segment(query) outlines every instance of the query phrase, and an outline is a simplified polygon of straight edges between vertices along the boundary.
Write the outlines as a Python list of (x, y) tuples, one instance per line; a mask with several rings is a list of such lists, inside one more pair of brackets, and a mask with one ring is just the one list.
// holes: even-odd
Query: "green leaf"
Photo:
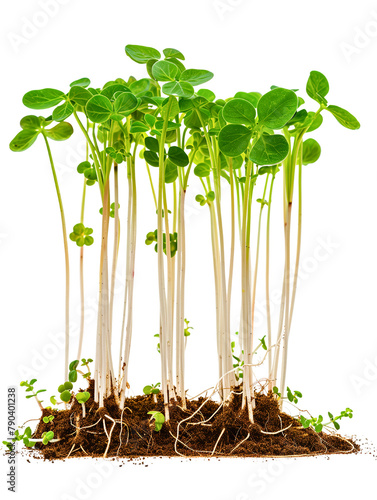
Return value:
[(323, 425), (320, 423), (316, 425), (315, 426), (314, 428), (317, 433), (321, 432), (323, 428)]
[(60, 397), (62, 401), (68, 403), (71, 398), (71, 394), (69, 390), (64, 390), (60, 395)]
[(211, 174), (210, 173), (211, 170), (209, 165), (205, 163), (199, 163), (194, 169), (194, 174), (198, 176), (199, 177), (207, 177)]
[(130, 45), (130, 44), (125, 47), (126, 54), (134, 61), (140, 64), (147, 63), (151, 59), (160, 59), (161, 55), (159, 51), (153, 48), (145, 46), (137, 45)]
[(200, 89), (197, 91), (197, 95), (205, 98), (207, 101), (212, 102), (214, 101), (216, 97), (214, 93), (210, 90), (206, 89)]
[(303, 146), (303, 164), (306, 165), (313, 163), (314, 163), (319, 159), (321, 152), (321, 148), (318, 142), (311, 138), (304, 141)]
[(76, 80), (70, 84), (70, 87), (72, 87), (76, 86), (85, 88), (89, 86), (91, 82), (90, 81), (88, 78), (82, 78), (77, 80)]
[(129, 86), (131, 91), (134, 95), (142, 95), (149, 91), (151, 86), (151, 82), (148, 78), (144, 78), (134, 82)]
[(327, 100), (325, 98), (329, 91), (329, 84), (327, 78), (321, 73), (317, 71), (311, 71), (306, 87), (306, 91), (309, 96), (320, 104), (327, 104)]
[(32, 379), (29, 383), (31, 386), (35, 384), (37, 381), (37, 379)]
[(156, 117), (154, 115), (146, 113), (144, 116), (145, 121), (146, 121), (149, 126), (149, 127), (153, 128), (155, 124), (156, 120)]
[(298, 102), (296, 94), (290, 90), (281, 88), (277, 88), (270, 91), (261, 97), (257, 105), (259, 122), (265, 126), (272, 129), (278, 129), (283, 128), (286, 123), (291, 119), (297, 110)]
[[(70, 364), (69, 362), (69, 369), (72, 370), (76, 370), (76, 369), (79, 365), (80, 361), (77, 359), (76, 358), (73, 362), (72, 360)], [(73, 229), (76, 233), (75, 228), (75, 227), (79, 226), (82, 226), (83, 228), (83, 230), (79, 233), (77, 234), (81, 234), (85, 229), (85, 228), (84, 224), (76, 224), (76, 226), (75, 225)]]
[(151, 151), (157, 153), (159, 152), (159, 143), (157, 139), (152, 137), (147, 137), (145, 140), (145, 146)]
[(84, 392), (79, 392), (76, 396), (77, 401), (81, 404), (85, 404), (88, 400), (90, 397), (90, 393), (86, 391)]
[[(175, 98), (166, 98), (162, 105), (161, 114), (161, 115), (164, 120), (172, 118), (174, 118), (178, 115), (179, 115), (180, 110), (178, 102), (179, 101)], [(155, 121), (153, 125), (155, 125)]]
[(68, 100), (61, 105), (57, 107), (53, 110), (52, 117), (54, 121), (61, 122), (65, 120), (67, 118), (72, 114), (74, 109), (72, 105)]
[(25, 106), (34, 109), (47, 109), (55, 106), (59, 104), (65, 97), (64, 93), (56, 89), (46, 88), (47, 89), (36, 90), (30, 91), (25, 94), (22, 101)]
[(80, 86), (72, 86), (72, 87), (69, 92), (68, 96), (71, 101), (73, 101), (80, 106), (86, 106), (86, 103), (94, 96), (89, 91), (84, 88)]
[(85, 172), (84, 171), (91, 168), (91, 164), (87, 161), (84, 161), (79, 164), (77, 168), (77, 172), (81, 174)]
[(72, 370), (70, 371), (69, 372), (69, 381), (75, 383), (77, 380), (77, 372), (76, 370)]
[(59, 385), (58, 390), (59, 393), (62, 393), (65, 389), (64, 384), (60, 384), (62, 385)]
[(101, 95), (108, 98), (110, 100), (116, 99), (115, 98), (116, 94), (123, 92), (129, 92), (129, 88), (126, 85), (117, 83), (110, 82), (110, 84), (109, 85), (105, 85), (101, 91)]
[(242, 125), (230, 124), (221, 129), (219, 136), (219, 148), (226, 156), (233, 157), (239, 156), (241, 154), (246, 150), (249, 145), (252, 133), (252, 131), (246, 127)]
[(339, 423), (334, 421), (333, 423), (336, 430), (339, 430), (340, 428), (340, 427)]
[(85, 236), (84, 240), (84, 244), (87, 246), (91, 246), (94, 242), (94, 238), (91, 236)]
[(227, 102), (223, 109), (223, 116), (226, 121), (233, 124), (253, 125), (256, 113), (256, 111), (254, 107), (251, 103), (244, 99), (238, 98), (234, 98)]
[(131, 114), (138, 106), (138, 100), (136, 96), (129, 92), (122, 92), (116, 99), (113, 105), (114, 113), (119, 117), (115, 118), (112, 114), (112, 118), (118, 121)]
[(170, 62), (166, 61), (158, 61), (153, 65), (152, 70), (153, 77), (158, 81), (173, 81), (177, 75), (179, 70), (176, 65)]
[(22, 129), (29, 130), (27, 129), (35, 130), (39, 128), (40, 126), (40, 121), (38, 117), (33, 115), (30, 115), (23, 117), (20, 122), (20, 125)]
[(68, 139), (73, 133), (73, 128), (71, 124), (67, 122), (60, 122), (54, 127), (50, 129), (44, 129), (44, 135), (53, 140), (58, 141), (62, 141)]
[(180, 76), (180, 81), (183, 82), (187, 82), (194, 86), (203, 84), (212, 79), (214, 75), (212, 72), (205, 70), (189, 69), (184, 71), (183, 71), (181, 75)]
[(21, 152), (27, 150), (34, 143), (38, 136), (40, 132), (38, 130), (26, 129), (19, 132), (11, 142), (9, 146), (12, 151), (17, 152)]
[(149, 130), (149, 126), (140, 121), (133, 121), (131, 125), (130, 132), (133, 134), (138, 133), (145, 132)]
[(149, 395), (150, 395), (152, 390), (152, 386), (148, 385), (144, 387), (143, 390), (144, 394)]
[(257, 92), (252, 92), (248, 93), (244, 92), (237, 92), (234, 97), (244, 99), (248, 101), (256, 108), (261, 97), (261, 94)]
[(109, 99), (102, 95), (95, 95), (87, 102), (86, 107), (86, 112), (89, 119), (95, 123), (104, 123), (109, 119), (112, 114), (113, 110), (112, 105)]
[(250, 160), (259, 165), (273, 165), (282, 162), (288, 154), (289, 150), (289, 146), (284, 136), (280, 135), (271, 135), (263, 134), (256, 142), (253, 146), (250, 155)]
[(173, 162), (176, 166), (183, 167), (187, 166), (189, 164), (189, 160), (188, 156), (184, 151), (184, 150), (176, 146), (173, 146), (169, 148), (168, 155), (170, 161)]
[(65, 390), (71, 390), (73, 388), (73, 384), (69, 381), (68, 381), (64, 383), (64, 386)]
[(313, 119), (313, 118), (315, 114), (314, 112), (309, 112), (308, 115), (308, 119), (313, 120), (307, 131), (307, 132), (311, 132), (319, 128), (321, 125), (323, 121), (323, 118), (321, 114), (319, 114)]
[(163, 50), (165, 57), (171, 57), (183, 60), (185, 60), (185, 58), (183, 54), (179, 51), (175, 49), (171, 48), (167, 48)]
[(150, 77), (150, 78), (154, 80), (153, 74), (152, 71), (153, 65), (159, 60), (154, 58), (152, 59), (151, 59), (146, 63), (146, 67), (148, 74)]
[(145, 151), (144, 154), (144, 158), (146, 162), (150, 165), (154, 167), (159, 167), (159, 158), (156, 152), (152, 151)]
[(325, 109), (333, 115), (340, 124), (349, 129), (355, 130), (360, 128), (360, 124), (356, 118), (350, 113), (344, 109), (340, 107), (334, 105), (330, 105)]
[(178, 170), (176, 165), (169, 160), (166, 162), (165, 177), (165, 183), (173, 183), (178, 177)]
[(187, 82), (183, 82), (174, 81), (166, 83), (162, 86), (162, 91), (167, 95), (172, 95), (185, 98), (188, 98), (194, 95), (194, 89), (192, 85)]

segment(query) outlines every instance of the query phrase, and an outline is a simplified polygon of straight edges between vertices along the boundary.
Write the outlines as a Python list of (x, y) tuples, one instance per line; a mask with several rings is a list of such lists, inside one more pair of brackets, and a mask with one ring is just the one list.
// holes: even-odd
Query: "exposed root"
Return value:
[(219, 442), (220, 442), (221, 438), (225, 431), (225, 428), (223, 428), (216, 442), (212, 452), (211, 455), (214, 455), (216, 449)]
[(68, 459), (71, 454), (73, 451), (76, 445), (74, 444), (76, 443), (74, 443), (71, 448), (66, 458)]
[(108, 441), (106, 449), (104, 453), (103, 458), (105, 458), (107, 457), (107, 453), (109, 449), (111, 440), (112, 433), (114, 428), (116, 424), (115, 420), (106, 414), (105, 417), (106, 418), (107, 418), (113, 422), (113, 424), (109, 433), (108, 435), (106, 428), (105, 422), (103, 419), (104, 424), (104, 428), (107, 436), (108, 437)]
[(290, 424), (290, 425), (283, 429), (277, 430), (279, 431), (272, 432), (264, 431), (260, 429), (260, 432), (267, 435), (274, 435), (278, 434), (287, 430), (291, 427), (292, 427), (293, 423)]
[(249, 432), (246, 437), (247, 438), (245, 438), (236, 445), (230, 452), (231, 455), (240, 445), (241, 445), (246, 441), (248, 440), (250, 436), (250, 432)]

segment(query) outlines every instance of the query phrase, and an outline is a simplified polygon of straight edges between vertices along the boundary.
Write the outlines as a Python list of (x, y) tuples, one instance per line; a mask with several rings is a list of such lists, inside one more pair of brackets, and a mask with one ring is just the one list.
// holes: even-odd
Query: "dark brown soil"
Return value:
[[(187, 402), (187, 410), (183, 410), (176, 401), (171, 403), (169, 423), (165, 423), (160, 431), (156, 432), (147, 411), (156, 410), (164, 414), (164, 406), (160, 394), (157, 403), (153, 402), (152, 396), (138, 396), (126, 399), (123, 415), (113, 396), (105, 400), (104, 408), (99, 408), (93, 399), (93, 381), (88, 390), (92, 394), (86, 405), (86, 418), (82, 419), (82, 408), (75, 398), (71, 400), (70, 409), (62, 410), (45, 409), (35, 432), (33, 438), (40, 438), (43, 432), (52, 430), (55, 438), (61, 441), (44, 445), (38, 442), (36, 446), (42, 457), (49, 460), (64, 459), (68, 457), (103, 457), (107, 448), (107, 457), (173, 456), (214, 456), (218, 457), (231, 456), (254, 457), (289, 456), (302, 456), (357, 452), (361, 448), (354, 442), (335, 434), (317, 433), (310, 429), (303, 429), (298, 421), (292, 417), (279, 411), (277, 402), (272, 395), (256, 394), (256, 406), (254, 412), (254, 425), (249, 422), (246, 411), (241, 411), (241, 397), (236, 395), (230, 405), (224, 406), (211, 400), (207, 401), (203, 398)], [(55, 419), (50, 423), (44, 424), (42, 417), (53, 414)], [(202, 404), (200, 411), (196, 412)]]

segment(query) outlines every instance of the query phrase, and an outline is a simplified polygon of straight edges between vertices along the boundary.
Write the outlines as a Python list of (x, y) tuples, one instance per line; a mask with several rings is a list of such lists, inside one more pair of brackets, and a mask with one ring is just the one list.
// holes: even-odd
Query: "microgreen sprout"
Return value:
[(86, 415), (86, 411), (85, 404), (88, 400), (90, 397), (90, 393), (86, 391), (85, 392), (81, 392), (77, 393), (75, 397), (76, 397), (77, 401), (82, 405), (82, 413), (84, 419)]
[[(304, 169), (320, 159), (321, 147), (315, 139), (305, 137), (323, 125), (323, 115), (329, 114), (350, 131), (361, 127), (356, 118), (344, 109), (328, 103), (329, 83), (322, 73), (312, 70), (306, 85), (306, 94), (314, 101), (315, 111), (304, 109), (305, 102), (296, 90), (273, 86), (266, 92), (238, 92), (232, 97), (217, 98), (210, 89), (196, 88), (214, 78), (213, 72), (203, 69), (187, 69), (184, 55), (176, 49), (166, 49), (162, 52), (150, 47), (126, 45), (126, 54), (136, 63), (145, 65), (146, 77), (111, 80), (93, 89), (88, 78), (76, 79), (65, 92), (50, 88), (28, 91), (22, 99), (26, 107), (36, 110), (52, 109), (48, 118), (29, 115), (20, 120), (21, 130), (10, 143), (11, 151), (25, 151), (42, 135), (46, 146), (60, 209), (66, 267), (64, 384), (59, 387), (60, 400), (67, 404), (71, 399), (73, 385), (80, 374), (89, 381), (91, 359), (81, 358), (84, 329), (84, 247), (94, 244), (93, 230), (84, 224), (86, 187), (96, 185), (101, 217), (98, 310), (93, 399), (101, 407), (114, 388), (121, 411), (124, 407), (129, 375), (133, 317), (137, 222), (137, 162), (140, 158), (147, 171), (154, 203), (148, 228), (158, 227), (146, 235), (145, 244), (154, 246), (157, 256), (158, 293), (160, 312), (157, 350), (160, 354), (161, 384), (146, 386), (144, 392), (155, 396), (161, 388), (165, 414), (150, 412), (158, 432), (168, 419), (171, 400), (181, 399), (182, 409), (186, 410), (185, 347), (192, 328), (185, 316), (186, 252), (185, 202), (192, 175), (201, 183), (201, 192), (194, 199), (209, 212), (209, 240), (212, 247), (216, 314), (215, 322), (218, 363), (219, 394), (224, 404), (231, 400), (232, 390), (242, 380), (242, 410), (247, 409), (249, 420), (253, 423), (255, 377), (253, 355), (260, 349), (267, 361), (267, 392), (272, 391), (281, 406), (283, 402), (297, 403), (302, 394), (286, 386), (287, 355), (298, 280), (301, 246)], [(80, 291), (81, 311), (80, 334), (77, 359), (69, 363), (69, 265), (66, 224), (61, 195), (49, 140), (68, 140), (74, 128), (66, 121), (70, 116), (86, 140), (86, 153), (77, 167), (78, 177), (83, 183), (81, 213), (69, 237), (80, 249)], [(270, 225), (275, 177), (281, 182), (284, 194), (281, 218), (284, 223), (281, 242), (284, 264), (279, 320), (274, 333), (270, 302)], [(122, 220), (118, 174), (127, 176), (127, 197), (124, 300), (118, 362), (119, 372), (116, 378), (112, 359), (113, 343), (114, 290), (116, 282)], [(238, 347), (231, 339), (233, 281), (240, 283), (242, 289)], [(266, 329), (258, 326), (256, 319), (256, 302), (260, 285), (260, 262), (265, 262)], [(33, 381), (21, 383), (43, 410)], [(329, 414), (330, 422), (337, 430), (339, 418), (352, 417), (352, 411), (347, 409), (336, 418)], [(85, 412), (86, 391), (75, 396)], [(297, 224), (292, 216), (297, 193)], [(326, 425), (317, 417), (308, 426)], [(237, 240), (240, 244), (240, 266), (237, 265)], [(296, 240), (296, 255), (291, 250), (293, 235)], [(265, 259), (260, 259), (265, 234)], [(49, 442), (52, 438), (47, 434), (43, 437)], [(58, 404), (54, 395), (50, 403)]]
[(290, 402), (294, 402), (296, 405), (298, 402), (298, 398), (302, 398), (302, 394), (300, 391), (296, 391), (292, 392), (291, 390), (287, 385), (287, 397)]
[(89, 366), (89, 364), (93, 362), (93, 359), (89, 358), (87, 359), (83, 358), (81, 359), (82, 363), (81, 366), (82, 366), (86, 367), (87, 371), (87, 373), (83, 373), (82, 376), (87, 379), (89, 379), (91, 376), (91, 372)]
[(46, 445), (54, 438), (54, 432), (50, 431), (49, 431), (42, 433), (42, 442), (45, 446)]
[(11, 451), (13, 450), (15, 442), (22, 441), (26, 447), (32, 447), (35, 445), (35, 441), (31, 441), (32, 432), (30, 427), (26, 427), (25, 431), (21, 434), (19, 430), (16, 430), (14, 434), (14, 438), (10, 441), (12, 442), (7, 441), (3, 441), (3, 444)]
[(95, 239), (91, 236), (89, 236), (93, 233), (93, 229), (86, 227), (81, 223), (77, 223), (73, 228), (73, 232), (71, 232), (69, 236), (72, 241), (76, 242), (77, 246), (81, 247), (84, 245), (89, 246), (93, 244)]
[(184, 320), (186, 327), (185, 325), (184, 331), (184, 335), (185, 337), (189, 337), (191, 334), (189, 330), (191, 329), (195, 329), (193, 327), (189, 326), (190, 321), (185, 318)]
[(144, 394), (149, 395), (153, 395), (153, 401), (157, 403), (157, 394), (161, 393), (159, 388), (161, 384), (159, 383), (158, 383), (154, 385), (148, 385), (143, 388), (143, 390)]
[[(115, 203), (111, 203), (110, 208), (109, 215), (111, 218), (115, 218)], [(99, 211), (100, 214), (103, 215), (103, 207), (101, 207)], [(118, 203), (118, 208), (119, 210), (120, 206)]]
[(58, 390), (60, 394), (60, 398), (64, 403), (68, 403), (70, 400), (72, 395), (71, 392), (73, 385), (70, 381), (68, 381), (58, 387)]
[[(286, 390), (287, 392), (286, 400), (288, 398), (289, 402), (297, 404), (299, 398), (302, 398), (302, 393), (299, 391), (294, 391), (292, 392), (288, 385)], [(272, 390), (275, 395), (276, 395), (278, 399), (282, 399), (282, 395), (277, 386), (274, 386)]]
[(324, 427), (328, 427), (332, 424), (336, 430), (340, 430), (340, 425), (338, 421), (343, 418), (353, 418), (353, 412), (350, 408), (346, 408), (346, 410), (343, 410), (338, 416), (334, 417), (332, 413), (328, 412), (329, 422), (325, 423), (322, 415), (308, 419), (301, 415), (299, 419), (301, 423), (304, 428), (308, 428), (310, 427), (314, 429), (318, 433), (322, 431)]
[(38, 395), (39, 393), (46, 392), (46, 390), (45, 389), (41, 389), (36, 391), (34, 391), (34, 385), (36, 381), (37, 383), (37, 379), (32, 379), (30, 382), (26, 381), (22, 381), (19, 386), (26, 387), (26, 392), (30, 392), (33, 394), (26, 395), (26, 398), (29, 399), (33, 397), (34, 397), (37, 403), (41, 410), (43, 410), (42, 401), (39, 400)]
[(47, 424), (47, 423), (51, 423), (52, 421), (52, 419), (53, 421), (55, 417), (52, 415), (47, 415), (49, 416), (44, 416), (43, 418), (43, 422)]
[(161, 412), (155, 411), (150, 411), (147, 413), (151, 415), (151, 421), (153, 418), (154, 422), (154, 430), (158, 433), (161, 429), (165, 421), (165, 417), (164, 416)]

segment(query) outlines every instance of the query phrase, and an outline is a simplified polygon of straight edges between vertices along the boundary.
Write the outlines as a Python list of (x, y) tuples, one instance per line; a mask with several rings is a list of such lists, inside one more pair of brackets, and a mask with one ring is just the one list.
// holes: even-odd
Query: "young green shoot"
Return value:
[(84, 419), (86, 415), (86, 409), (85, 404), (88, 400), (90, 397), (90, 393), (86, 391), (84, 392), (80, 392), (75, 395), (76, 399), (82, 406), (82, 415)]
[(34, 391), (34, 385), (37, 381), (37, 379), (32, 379), (30, 382), (26, 381), (22, 381), (20, 384), (21, 387), (25, 387), (26, 388), (26, 392), (31, 392), (31, 394), (26, 395), (26, 398), (29, 399), (34, 397), (40, 409), (43, 411), (42, 401), (39, 400), (38, 395), (39, 393), (46, 392), (46, 390), (45, 389), (41, 389), (36, 391)]
[(154, 420), (154, 426), (153, 426), (155, 431), (158, 432), (160, 431), (165, 421), (165, 417), (164, 416), (161, 412), (155, 411), (150, 411), (149, 410), (148, 415), (151, 415), (151, 421)]

